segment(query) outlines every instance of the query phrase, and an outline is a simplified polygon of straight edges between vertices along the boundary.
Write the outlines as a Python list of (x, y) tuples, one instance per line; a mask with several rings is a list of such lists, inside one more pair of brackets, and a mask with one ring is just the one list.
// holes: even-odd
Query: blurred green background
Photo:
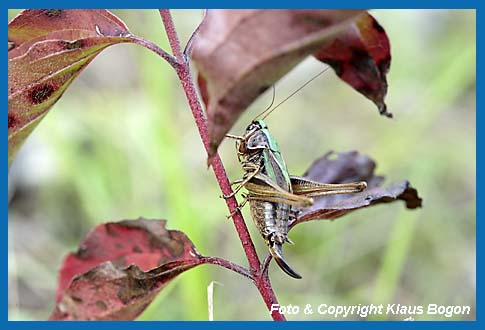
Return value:
[[(475, 319), (476, 287), (476, 196), (475, 105), (476, 89), (476, 18), (474, 10), (373, 10), (373, 14), (386, 30), (391, 42), (393, 59), (389, 76), (388, 107), (396, 119), (390, 120), (379, 116), (374, 105), (342, 82), (330, 71), (281, 106), (267, 121), (279, 143), (292, 174), (302, 174), (312, 161), (330, 150), (357, 150), (377, 160), (377, 173), (387, 176), (387, 184), (408, 178), (424, 200), (424, 208), (413, 211), (406, 210), (401, 202), (362, 210), (333, 222), (310, 222), (295, 228), (289, 236), (296, 244), (285, 248), (286, 259), (305, 279), (297, 281), (290, 278), (272, 264), (269, 273), (281, 305), (398, 303), (408, 305), (471, 305), (473, 314), (452, 319)], [(80, 241), (94, 225), (104, 222), (143, 217), (168, 219), (168, 228), (183, 230), (203, 254), (221, 256), (246, 266), (244, 254), (231, 221), (226, 220), (227, 210), (212, 172), (206, 169), (206, 156), (181, 88), (174, 73), (164, 61), (141, 47), (125, 44), (109, 48), (96, 58), (72, 85), (23, 146), (9, 173), (9, 319), (14, 320), (46, 319), (54, 306), (57, 271), (65, 254), (76, 250)], [(183, 274), (165, 288), (140, 319), (145, 320), (207, 320), (207, 288), (211, 281), (219, 281), (214, 290), (214, 319), (219, 320), (269, 320), (269, 315), (257, 290), (249, 281), (222, 268), (206, 265)], [(156, 10), (115, 10), (133, 32), (169, 49), (160, 18)], [(276, 85), (276, 101), (283, 99), (322, 68), (322, 64), (308, 58)], [(200, 10), (174, 10), (173, 14), (181, 39), (185, 42), (201, 19)], [(231, 180), (242, 176), (232, 141), (225, 141), (219, 150)], [(269, 92), (256, 102), (231, 131), (235, 134), (242, 133), (248, 122), (270, 102)], [(245, 208), (244, 213), (260, 256), (266, 255), (266, 249)], [(329, 318), (316, 314), (309, 316), (301, 314), (287, 319), (319, 320)], [(441, 316), (419, 315), (415, 319), (446, 319)], [(401, 320), (407, 316), (388, 316)], [(9, 20), (18, 12), (10, 11)]]

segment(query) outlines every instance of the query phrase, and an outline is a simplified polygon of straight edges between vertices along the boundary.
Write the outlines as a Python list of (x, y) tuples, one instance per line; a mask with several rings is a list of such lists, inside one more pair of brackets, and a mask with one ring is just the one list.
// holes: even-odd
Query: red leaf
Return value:
[(380, 113), (388, 117), (392, 117), (392, 114), (388, 112), (384, 101), (387, 91), (387, 82), (386, 75), (389, 69), (391, 58), (389, 41), (385, 31), (371, 15), (366, 14), (354, 22), (351, 27), (339, 35), (329, 44), (324, 45), (315, 53), (315, 57), (321, 61), (331, 65), (339, 77), (375, 103), (378, 107)]
[(124, 269), (117, 267), (111, 262), (105, 262), (88, 272), (76, 277), (64, 293), (62, 299), (57, 305), (49, 320), (134, 320), (146, 308), (160, 290), (171, 280), (181, 273), (201, 263), (199, 259), (170, 262), (150, 271), (144, 272), (136, 265), (132, 265)]
[(126, 42), (137, 42), (136, 38), (132, 36), (125, 24), (107, 10), (25, 10), (10, 22), (8, 28), (9, 47), (8, 56), (8, 118), (9, 164), (25, 139), (48, 111), (58, 100), (72, 81), (97, 54), (110, 45)]
[(186, 235), (179, 231), (166, 230), (166, 220), (149, 220), (140, 218), (136, 220), (127, 220), (115, 223), (108, 223), (100, 225), (90, 232), (80, 245), (79, 250), (75, 253), (69, 254), (65, 259), (60, 274), (57, 296), (57, 307), (50, 319), (133, 319), (143, 310), (166, 283), (180, 273), (197, 265), (206, 262), (193, 245)]
[(199, 88), (206, 104), (210, 138), (209, 163), (223, 138), (241, 114), (255, 99), (307, 56), (318, 50), (321, 45), (330, 42), (338, 32), (343, 31), (364, 11), (361, 10), (209, 10), (194, 42), (192, 56), (199, 71)]
[(9, 59), (19, 56), (25, 53), (34, 43), (45, 40), (76, 40), (89, 37), (101, 37), (100, 33), (104, 36), (113, 36), (117, 37), (130, 35), (130, 32), (124, 22), (107, 10), (24, 10), (8, 24)]

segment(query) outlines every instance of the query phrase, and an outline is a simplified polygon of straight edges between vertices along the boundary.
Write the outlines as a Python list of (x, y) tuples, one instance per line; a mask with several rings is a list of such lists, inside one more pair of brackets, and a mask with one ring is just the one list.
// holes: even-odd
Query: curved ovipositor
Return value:
[(282, 250), (282, 245), (277, 243), (275, 243), (268, 247), (271, 254), (280, 268), (286, 273), (290, 276), (297, 279), (301, 279), (303, 277), (294, 271), (291, 267), (286, 261), (283, 255)]

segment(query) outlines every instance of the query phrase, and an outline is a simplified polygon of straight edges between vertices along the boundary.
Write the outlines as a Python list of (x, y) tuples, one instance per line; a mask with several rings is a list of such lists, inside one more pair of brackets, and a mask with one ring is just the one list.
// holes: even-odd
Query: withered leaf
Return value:
[(374, 172), (376, 165), (374, 161), (368, 157), (360, 154), (357, 151), (341, 152), (342, 153), (329, 152), (314, 162), (303, 176), (312, 180), (324, 183), (346, 183), (358, 181), (366, 181), (368, 185), (367, 189), (360, 193), (338, 195), (314, 198), (314, 205), (308, 208), (302, 209), (297, 218), (291, 225), (292, 228), (297, 224), (302, 222), (314, 220), (333, 220), (353, 211), (366, 207), (382, 203), (388, 203), (400, 200), (404, 201), (407, 208), (412, 209), (421, 207), (423, 201), (418, 195), (417, 191), (406, 181), (394, 184), (386, 188), (381, 187), (385, 177), (375, 175)]
[(126, 26), (121, 20), (107, 10), (24, 10), (8, 24), (8, 39), (9, 43), (8, 60), (8, 149), (9, 166), (18, 150), (26, 138), (51, 107), (62, 95), (68, 86), (73, 80), (97, 54), (110, 45), (126, 42), (137, 42)]
[(344, 31), (352, 22), (363, 14), (363, 10), (209, 10), (194, 42), (192, 56), (199, 70), (198, 82), (202, 97), (206, 104), (210, 139), (209, 164), (221, 141), (240, 115), (255, 99), (307, 56), (314, 53), (324, 44), (331, 42), (338, 33)]
[(123, 269), (116, 266), (111, 262), (102, 263), (91, 270), (75, 278), (71, 284), (65, 291), (61, 300), (50, 317), (50, 320), (134, 320), (149, 305), (159, 291), (171, 280), (181, 273), (201, 263), (199, 259), (195, 259), (171, 262), (146, 272), (142, 271), (138, 266), (132, 265)]
[(341, 79), (375, 103), (378, 107), (380, 113), (388, 117), (392, 117), (392, 114), (388, 112), (384, 99), (387, 93), (387, 80), (386, 75), (389, 69), (391, 60), (390, 45), (388, 38), (385, 31), (371, 15), (365, 14), (354, 21), (351, 26), (344, 32), (340, 34), (330, 43), (322, 46), (314, 55), (317, 59), (330, 65)]
[(120, 37), (130, 35), (128, 28), (123, 21), (107, 10), (65, 10), (61, 9), (55, 10), (25, 10), (20, 13), (8, 24), (8, 35), (9, 47), (9, 51), (8, 55), (9, 59), (25, 54), (34, 43), (45, 40), (69, 40), (73, 41), (84, 38), (91, 37)]
[(65, 259), (60, 273), (55, 310), (51, 316), (52, 320), (79, 320), (108, 319), (113, 320), (132, 319), (139, 315), (155, 296), (169, 281), (182, 272), (207, 261), (199, 253), (186, 235), (179, 231), (166, 229), (166, 220), (149, 220), (141, 218), (135, 220), (128, 220), (112, 223), (101, 224), (88, 234), (81, 244), (77, 252), (68, 255)]

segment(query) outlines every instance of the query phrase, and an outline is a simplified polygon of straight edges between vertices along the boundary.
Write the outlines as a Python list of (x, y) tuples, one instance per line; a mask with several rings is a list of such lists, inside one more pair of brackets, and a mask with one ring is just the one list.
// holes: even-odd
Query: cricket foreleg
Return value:
[(235, 139), (235, 140), (244, 141), (245, 139), (244, 137), (230, 134), (228, 134), (224, 135), (228, 138)]

